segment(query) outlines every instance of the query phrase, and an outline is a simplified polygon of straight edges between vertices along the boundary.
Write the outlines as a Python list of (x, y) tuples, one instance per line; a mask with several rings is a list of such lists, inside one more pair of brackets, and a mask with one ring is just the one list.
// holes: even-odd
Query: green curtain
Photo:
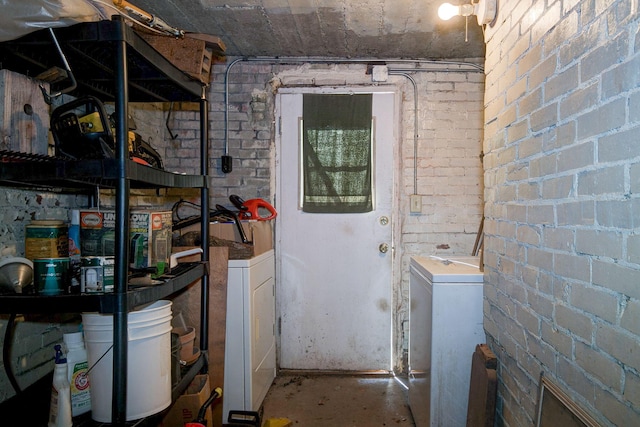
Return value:
[(372, 181), (372, 94), (339, 95), (327, 94), (305, 94), (303, 98), (303, 135), (302, 139), (303, 167), (303, 211), (317, 213), (357, 213), (373, 211)]

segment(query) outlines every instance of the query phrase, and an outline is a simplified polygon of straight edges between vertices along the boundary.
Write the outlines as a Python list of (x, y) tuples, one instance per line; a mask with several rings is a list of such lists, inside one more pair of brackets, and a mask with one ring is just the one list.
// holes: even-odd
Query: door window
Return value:
[(369, 212), (374, 209), (372, 162), (373, 151), (372, 94), (303, 94), (303, 114), (301, 142), (301, 207), (304, 212), (317, 213), (358, 213)]

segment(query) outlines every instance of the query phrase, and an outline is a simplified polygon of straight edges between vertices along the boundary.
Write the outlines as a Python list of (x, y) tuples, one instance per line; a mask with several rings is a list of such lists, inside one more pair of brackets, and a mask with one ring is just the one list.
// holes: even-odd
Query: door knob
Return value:
[(382, 253), (387, 253), (389, 249), (389, 247), (387, 243), (381, 243), (379, 246), (379, 252)]

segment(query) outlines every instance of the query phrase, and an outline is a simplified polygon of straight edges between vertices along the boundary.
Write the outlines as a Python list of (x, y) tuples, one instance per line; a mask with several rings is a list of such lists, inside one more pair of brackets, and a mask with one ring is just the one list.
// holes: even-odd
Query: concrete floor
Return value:
[(411, 427), (415, 426), (407, 402), (406, 380), (397, 379), (389, 376), (373, 375), (301, 374), (288, 373), (277, 376), (263, 403), (263, 423), (270, 418), (288, 418), (294, 427), (357, 427), (394, 426)]

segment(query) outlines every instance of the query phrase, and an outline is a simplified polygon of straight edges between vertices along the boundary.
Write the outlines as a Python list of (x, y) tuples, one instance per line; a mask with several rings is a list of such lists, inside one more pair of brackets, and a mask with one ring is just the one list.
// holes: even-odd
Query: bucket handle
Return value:
[[(85, 374), (86, 375), (102, 360), (113, 347), (112, 343), (107, 350), (103, 353), (93, 365), (89, 367), (89, 368)], [(149, 336), (140, 336), (142, 337), (138, 337), (138, 339), (143, 339), (151, 337)], [(163, 331), (163, 333), (169, 332), (171, 329), (170, 327), (167, 331)], [(155, 335), (150, 335), (153, 336)]]
[(88, 368), (84, 375), (88, 375), (91, 370), (102, 360), (113, 347), (113, 344), (111, 344), (111, 345), (98, 359), (93, 365)]

